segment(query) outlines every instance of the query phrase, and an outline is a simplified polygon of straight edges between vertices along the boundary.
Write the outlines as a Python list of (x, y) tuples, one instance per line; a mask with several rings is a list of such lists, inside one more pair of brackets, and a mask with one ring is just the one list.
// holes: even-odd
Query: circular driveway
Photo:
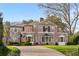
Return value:
[(53, 49), (50, 49), (43, 46), (15, 46), (20, 49), (21, 53), (20, 55), (23, 56), (65, 56), (65, 55)]

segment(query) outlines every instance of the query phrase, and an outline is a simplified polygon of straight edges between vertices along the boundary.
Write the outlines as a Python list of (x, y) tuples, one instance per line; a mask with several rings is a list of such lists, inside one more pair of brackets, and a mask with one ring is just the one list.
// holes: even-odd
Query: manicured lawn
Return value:
[(63, 46), (53, 45), (45, 45), (45, 47), (46, 47), (57, 50), (68, 56), (79, 56), (79, 45), (67, 45)]

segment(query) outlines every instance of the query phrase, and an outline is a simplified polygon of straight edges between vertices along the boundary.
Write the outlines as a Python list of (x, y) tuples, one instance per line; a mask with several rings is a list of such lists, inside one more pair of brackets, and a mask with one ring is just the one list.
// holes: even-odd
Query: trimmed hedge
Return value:
[[(11, 52), (18, 55), (19, 57), (20, 53), (20, 50), (18, 48), (11, 46), (6, 46), (8, 47), (4, 46), (0, 46), (0, 56), (6, 56)], [(12, 56), (13, 56), (13, 55), (9, 55)], [(14, 56), (15, 56), (16, 55), (14, 55)]]
[(77, 45), (72, 45), (68, 46), (70, 45), (66, 46), (62, 46), (52, 45), (47, 45), (46, 47), (53, 49), (55, 49), (59, 51), (68, 56), (79, 56), (79, 46)]
[(13, 45), (18, 46), (19, 44), (19, 42), (9, 42), (9, 45)]
[(28, 41), (26, 42), (20, 42), (22, 43), (16, 42), (10, 42), (9, 46), (10, 45), (19, 46), (31, 46), (32, 44), (32, 43)]
[(74, 42), (68, 42), (67, 45), (78, 45)]

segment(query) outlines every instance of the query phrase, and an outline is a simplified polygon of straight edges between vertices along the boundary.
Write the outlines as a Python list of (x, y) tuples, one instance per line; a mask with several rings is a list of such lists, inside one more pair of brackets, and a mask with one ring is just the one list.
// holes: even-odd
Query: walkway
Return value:
[(53, 49), (50, 49), (43, 46), (15, 46), (20, 49), (21, 53), (21, 56), (65, 56), (65, 55)]

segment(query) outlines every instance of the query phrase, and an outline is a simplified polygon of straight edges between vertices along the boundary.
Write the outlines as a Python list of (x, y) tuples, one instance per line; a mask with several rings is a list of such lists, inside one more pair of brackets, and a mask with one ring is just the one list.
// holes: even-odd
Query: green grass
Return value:
[(44, 47), (46, 47), (57, 50), (68, 56), (79, 56), (79, 45), (67, 45), (63, 46), (53, 45), (47, 45)]

